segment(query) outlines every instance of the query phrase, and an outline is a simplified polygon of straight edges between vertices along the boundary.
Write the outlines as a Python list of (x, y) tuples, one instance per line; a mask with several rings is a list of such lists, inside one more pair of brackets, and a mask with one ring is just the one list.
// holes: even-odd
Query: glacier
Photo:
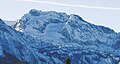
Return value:
[[(88, 22), (83, 19), (79, 16), (74, 14), (69, 15), (63, 12), (48, 11), (44, 11), (33, 9), (26, 14), (18, 21), (12, 26), (9, 26), (5, 24), (3, 20), (0, 20), (0, 62), (6, 61), (10, 64), (22, 63), (27, 64), (65, 64), (67, 58), (69, 57), (71, 61), (71, 64), (118, 64), (120, 61), (120, 33), (117, 33), (113, 30), (107, 27), (95, 25)], [(12, 57), (18, 60), (11, 60), (11, 56)]]

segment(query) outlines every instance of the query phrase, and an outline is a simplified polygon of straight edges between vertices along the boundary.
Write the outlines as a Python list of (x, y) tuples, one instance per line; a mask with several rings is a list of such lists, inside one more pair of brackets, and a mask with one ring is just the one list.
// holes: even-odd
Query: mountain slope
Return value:
[[(23, 34), (19, 32), (18, 32), (7, 25), (0, 19), (0, 64), (2, 63), (5, 64), (18, 64), (16, 63), (20, 64), (18, 63), (22, 64), (20, 63), (25, 64), (47, 64), (45, 63), (51, 64), (55, 63), (60, 64), (64, 64), (56, 58), (53, 59), (52, 57), (46, 56), (38, 52), (40, 51), (37, 50), (32, 48), (32, 46), (30, 46), (30, 44), (32, 40), (26, 38), (29, 38)], [(60, 62), (55, 62), (56, 60)], [(47, 43), (46, 45), (48, 45)]]
[[(33, 63), (38, 64), (38, 58), (36, 57), (34, 52), (33, 51), (35, 50), (31, 50), (33, 49), (28, 46), (26, 46), (26, 40), (23, 38), (22, 38), (21, 34), (10, 27), (5, 24), (1, 19), (0, 22), (0, 45), (3, 47), (0, 48), (2, 52), (5, 52), (1, 54), (3, 54), (4, 57), (5, 55), (5, 59), (8, 59), (13, 61), (14, 63), (14, 60), (12, 60), (11, 55), (13, 57), (14, 56), (18, 59), (23, 62), (29, 62), (30, 64)], [(8, 55), (9, 53), (9, 57)]]

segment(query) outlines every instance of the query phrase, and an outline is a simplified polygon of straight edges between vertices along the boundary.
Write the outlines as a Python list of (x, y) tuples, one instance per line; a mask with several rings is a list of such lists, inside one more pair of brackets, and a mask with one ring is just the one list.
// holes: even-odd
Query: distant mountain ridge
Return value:
[[(25, 64), (50, 64), (65, 64), (66, 59), (69, 57), (71, 61), (71, 64), (117, 64), (120, 60), (120, 34), (115, 32), (111, 29), (103, 26), (98, 26), (90, 23), (84, 20), (79, 16), (74, 14), (68, 15), (67, 14), (62, 12), (48, 11), (42, 11), (34, 9), (32, 9), (26, 14), (18, 21), (15, 24), (12, 29), (11, 27), (6, 25), (1, 19), (0, 24), (0, 49), (3, 51), (0, 51), (0, 57), (4, 58), (5, 54), (4, 52), (8, 53), (14, 56), (21, 62), (25, 62)], [(12, 46), (7, 46), (10, 44)], [(30, 52), (31, 52), (29, 55), (27, 54)], [(18, 51), (18, 53), (15, 52)]]

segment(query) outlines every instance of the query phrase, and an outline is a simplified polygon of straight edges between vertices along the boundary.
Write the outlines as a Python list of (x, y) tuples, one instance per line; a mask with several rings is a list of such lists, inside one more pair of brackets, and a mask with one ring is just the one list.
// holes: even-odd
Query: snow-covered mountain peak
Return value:
[[(24, 15), (14, 26), (14, 28), (18, 31), (20, 31), (26, 34), (33, 35), (31, 36), (38, 37), (43, 36), (47, 37), (46, 36), (54, 39), (55, 38), (59, 39), (60, 38), (68, 38), (68, 34), (67, 36), (63, 34), (64, 30), (66, 35), (67, 32), (69, 35), (69, 37), (73, 37), (70, 39), (76, 39), (85, 40), (89, 40), (87, 39), (95, 41), (97, 39), (103, 42), (106, 42), (106, 40), (101, 39), (104, 38), (104, 39), (110, 37), (107, 35), (111, 34), (115, 34), (114, 31), (108, 28), (101, 26), (97, 26), (88, 22), (84, 21), (80, 16), (74, 14), (68, 15), (67, 14), (62, 12), (48, 11), (41, 11), (33, 9), (28, 12), (30, 13)], [(53, 37), (52, 34), (56, 34), (57, 35)], [(79, 33), (79, 37), (78, 35)], [(57, 36), (58, 35), (60, 36)]]
[[(39, 37), (41, 33), (45, 33), (47, 31), (52, 31), (50, 30), (54, 31), (53, 30), (58, 31), (63, 27), (68, 20), (69, 19), (69, 15), (67, 15), (67, 14), (62, 12), (48, 11), (41, 11), (33, 9), (29, 11), (29, 13), (24, 15), (22, 18), (23, 19), (21, 19), (17, 22), (16, 23), (14, 26), (14, 27), (17, 31), (24, 32), (28, 34), (33, 34), (34, 33), (34, 36), (38, 35)], [(56, 28), (53, 28), (55, 27), (56, 25)], [(54, 27), (52, 27), (53, 25)], [(34, 31), (32, 32), (30, 31)], [(56, 29), (57, 27), (57, 30)]]
[(30, 10), (28, 14), (27, 14), (22, 17), (27, 17), (25, 16), (29, 17), (28, 16), (36, 17), (37, 15), (37, 18), (42, 18), (40, 17), (44, 18), (49, 17), (46, 19), (57, 19), (61, 20), (59, 19), (64, 20), (68, 17), (70, 16), (66, 14), (67, 13), (53, 11), (44, 11), (33, 9), (31, 10)]
[[(28, 13), (26, 14), (19, 20), (18, 20), (14, 26), (15, 30), (9, 26), (0, 21), (0, 58), (3, 58), (7, 56), (5, 55), (11, 54), (11, 56), (14, 56), (18, 59), (23, 62), (25, 61), (26, 62), (21, 64), (65, 64), (65, 61), (67, 57), (69, 57), (71, 61), (71, 64), (116, 64), (120, 61), (120, 37), (118, 33), (116, 33), (111, 29), (106, 27), (100, 26), (95, 25), (83, 20), (80, 16), (74, 14), (70, 15), (67, 15), (66, 13), (51, 11), (41, 11), (33, 9)], [(10, 63), (6, 63), (6, 64), (10, 64)], [(11, 64), (15, 64), (13, 63), (11, 63)], [(0, 60), (1, 63), (1, 59)]]
[(40, 9), (39, 11), (35, 9), (31, 9), (29, 12), (30, 15), (33, 16), (40, 16), (41, 13), (42, 15), (42, 11)]

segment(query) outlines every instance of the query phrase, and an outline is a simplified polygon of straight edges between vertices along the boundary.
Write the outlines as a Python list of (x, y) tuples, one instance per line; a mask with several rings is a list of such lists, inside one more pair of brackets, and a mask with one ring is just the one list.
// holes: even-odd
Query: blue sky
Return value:
[(113, 29), (117, 32), (120, 32), (120, 3), (119, 5), (120, 1), (120, 0), (26, 0), (28, 1), (24, 0), (1, 0), (0, 3), (0, 18), (2, 18), (4, 20), (13, 20), (13, 21), (18, 19), (20, 18), (31, 9), (35, 9), (48, 11), (52, 10), (60, 12), (66, 12), (68, 14), (77, 14), (83, 18), (85, 20), (89, 22), (94, 24), (101, 25), (109, 27)]

